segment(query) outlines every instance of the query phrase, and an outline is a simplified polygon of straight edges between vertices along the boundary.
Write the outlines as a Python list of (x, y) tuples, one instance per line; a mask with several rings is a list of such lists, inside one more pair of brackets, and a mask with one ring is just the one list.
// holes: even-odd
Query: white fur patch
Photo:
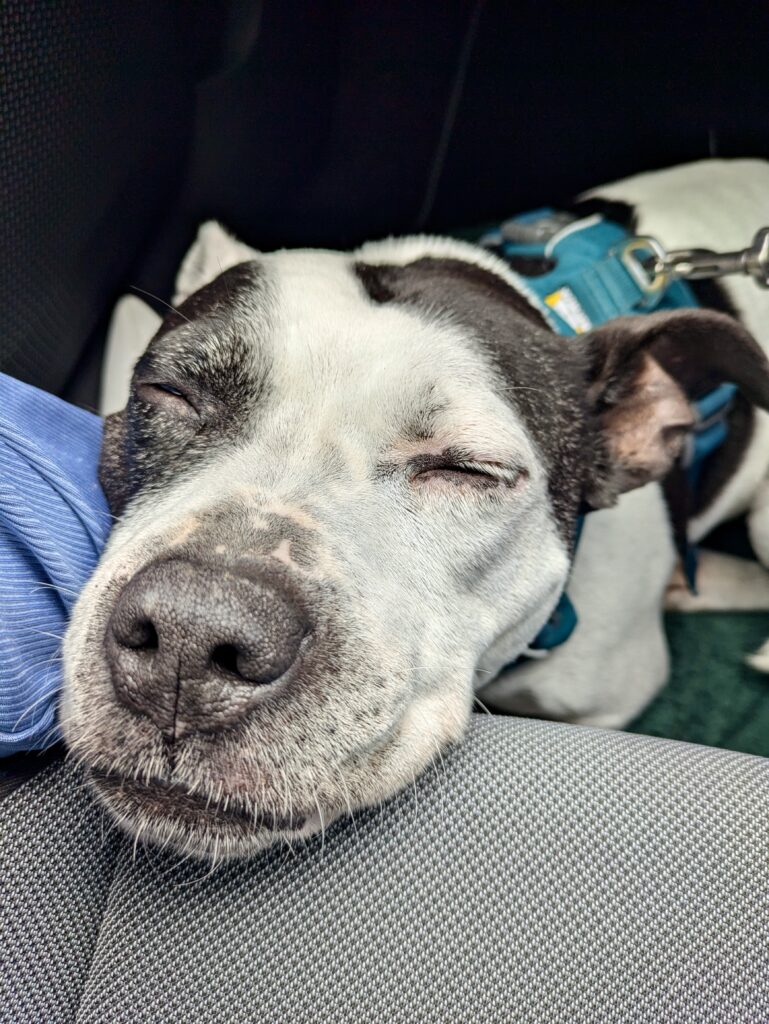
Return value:
[(769, 674), (769, 640), (762, 645), (762, 647), (754, 654), (746, 657), (746, 663), (756, 670), (765, 673)]
[[(751, 542), (758, 557), (765, 568), (769, 569), (769, 481), (763, 480), (753, 495), (748, 520), (748, 528)], [(767, 423), (769, 423), (769, 417), (766, 417)], [(766, 443), (769, 447), (769, 438)]]
[(769, 610), (769, 575), (761, 564), (745, 559), (731, 556), (719, 552), (703, 549), (699, 552), (697, 571), (697, 593), (692, 595), (680, 574), (675, 576), (666, 593), (665, 603), (666, 609), (685, 612), (712, 611), (748, 611)]
[(662, 598), (676, 559), (666, 510), (659, 485), (651, 484), (622, 496), (617, 507), (593, 512), (586, 518), (567, 591), (580, 619), (569, 641), (550, 652), (545, 659), (529, 661), (498, 677), (479, 693), (489, 706), (514, 713), (535, 713), (601, 727), (621, 727), (631, 720), (665, 683), (669, 667), (661, 616)]

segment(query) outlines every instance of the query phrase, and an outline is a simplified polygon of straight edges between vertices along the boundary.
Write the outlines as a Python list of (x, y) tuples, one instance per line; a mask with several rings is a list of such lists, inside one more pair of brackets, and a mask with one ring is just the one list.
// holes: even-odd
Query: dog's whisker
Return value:
[(17, 731), (19, 726), (26, 716), (30, 714), (42, 704), (50, 700), (54, 695), (50, 691), (46, 691), (24, 709), (14, 724), (11, 731), (12, 733)]
[(542, 393), (547, 393), (546, 389), (537, 387), (519, 385), (515, 386), (509, 386), (498, 389), (503, 392), (518, 391), (530, 391)]
[(483, 701), (476, 695), (474, 693), (473, 698), (473, 702), (478, 704), (481, 709), (487, 714), (493, 717), (493, 714)]
[[(434, 749), (434, 753), (430, 755), (430, 765), (434, 770), (438, 785), (441, 803), (445, 815), (445, 796), (443, 780), (446, 775), (447, 771), (441, 747), (433, 725), (425, 717), (423, 713), (417, 709), (415, 709), (425, 725), (427, 734)], [(438, 762), (435, 761), (437, 756)]]
[(143, 823), (140, 821), (136, 828), (132, 851), (132, 863), (136, 864), (137, 849), (142, 831)]
[(36, 588), (49, 589), (58, 594), (63, 594), (74, 599), (79, 596), (79, 592), (62, 586), (44, 581), (39, 581), (34, 584), (33, 589), (30, 593), (33, 593)]
[(342, 771), (338, 768), (336, 768), (336, 773), (338, 776), (342, 787), (344, 791), (345, 802), (348, 810), (348, 814), (351, 820), (357, 838), (359, 841), (358, 829), (353, 810), (348, 787)]
[(188, 323), (193, 322), (177, 308), (155, 294), (139, 287), (135, 285), (131, 285), (131, 290), (144, 295), (162, 304), (168, 309), (179, 316)]
[(30, 632), (35, 634), (48, 637), (56, 640), (60, 642), (64, 641), (64, 634), (58, 634), (48, 631), (42, 630), (32, 627), (31, 626)]

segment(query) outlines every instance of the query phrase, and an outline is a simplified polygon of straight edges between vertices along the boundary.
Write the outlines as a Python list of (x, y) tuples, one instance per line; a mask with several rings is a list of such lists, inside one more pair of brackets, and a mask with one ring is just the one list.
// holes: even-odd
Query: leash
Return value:
[(699, 305), (685, 282), (736, 275), (748, 276), (760, 288), (769, 288), (769, 227), (760, 227), (751, 244), (742, 250), (721, 253), (703, 249), (666, 250), (656, 237), (630, 235), (624, 227), (596, 215), (580, 219), (569, 213), (544, 208), (510, 219), (480, 239), (480, 245), (502, 256), (525, 282), (527, 293), (533, 290), (543, 316), (558, 333), (569, 335), (582, 333), (619, 315)]
[[(738, 275), (749, 276), (758, 287), (769, 288), (769, 227), (762, 227), (745, 250), (721, 253), (703, 249), (667, 250), (655, 237), (631, 235), (625, 228), (597, 214), (583, 217), (546, 207), (509, 219), (480, 239), (480, 245), (502, 257), (522, 284), (521, 289), (551, 327), (560, 335), (576, 336), (619, 316), (700, 305), (687, 281)], [(706, 461), (724, 442), (728, 434), (729, 416), (736, 390), (735, 384), (724, 383), (692, 404), (696, 420), (680, 464), (686, 485), (695, 491)], [(567, 641), (579, 622), (575, 607), (564, 590), (554, 612), (522, 657), (539, 657)], [(696, 549), (689, 544), (681, 524), (673, 523), (683, 567), (691, 591), (696, 591)], [(585, 517), (579, 516), (574, 544), (575, 552)]]
[(712, 279), (732, 275), (748, 276), (760, 287), (769, 289), (769, 227), (762, 227), (756, 234), (750, 246), (739, 251), (719, 253), (703, 249), (674, 250), (667, 253), (656, 239), (649, 237), (640, 237), (632, 240), (642, 246), (646, 243), (655, 253), (656, 258), (651, 266), (647, 263), (643, 268), (644, 273), (651, 271), (651, 280), (656, 287), (665, 288), (670, 281), (683, 279), (688, 280)]

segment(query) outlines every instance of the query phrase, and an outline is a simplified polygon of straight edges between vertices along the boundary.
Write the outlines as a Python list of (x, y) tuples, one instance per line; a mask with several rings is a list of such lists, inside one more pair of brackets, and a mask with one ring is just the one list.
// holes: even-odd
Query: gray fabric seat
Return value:
[(4, 958), (0, 1012), (2, 1022), (275, 1022), (526, 1021), (763, 1022), (769, 1019), (769, 762), (749, 756), (642, 737), (532, 721), (477, 716), (467, 742), (408, 791), (381, 809), (339, 823), (305, 846), (278, 848), (248, 863), (227, 865), (206, 878), (206, 867), (134, 846), (103, 822), (74, 770), (61, 763), (49, 767), (0, 803), (0, 874), (3, 886), (0, 943)]

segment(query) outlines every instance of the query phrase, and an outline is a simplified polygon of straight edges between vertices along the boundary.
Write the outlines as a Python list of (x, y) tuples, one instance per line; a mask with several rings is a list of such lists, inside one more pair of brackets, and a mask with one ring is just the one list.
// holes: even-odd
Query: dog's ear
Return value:
[(226, 270), (241, 263), (256, 259), (259, 253), (238, 240), (228, 233), (218, 222), (208, 221), (199, 228), (195, 241), (187, 253), (177, 274), (173, 304), (177, 306), (191, 294), (212, 281)]
[(666, 476), (681, 451), (695, 418), (690, 403), (724, 382), (734, 382), (751, 403), (769, 409), (769, 361), (751, 335), (732, 317), (709, 310), (684, 310), (617, 319), (581, 337), (577, 343), (584, 346), (588, 370), (588, 403), (597, 419), (604, 446), (586, 490), (586, 501), (595, 508), (613, 504), (620, 493)]

